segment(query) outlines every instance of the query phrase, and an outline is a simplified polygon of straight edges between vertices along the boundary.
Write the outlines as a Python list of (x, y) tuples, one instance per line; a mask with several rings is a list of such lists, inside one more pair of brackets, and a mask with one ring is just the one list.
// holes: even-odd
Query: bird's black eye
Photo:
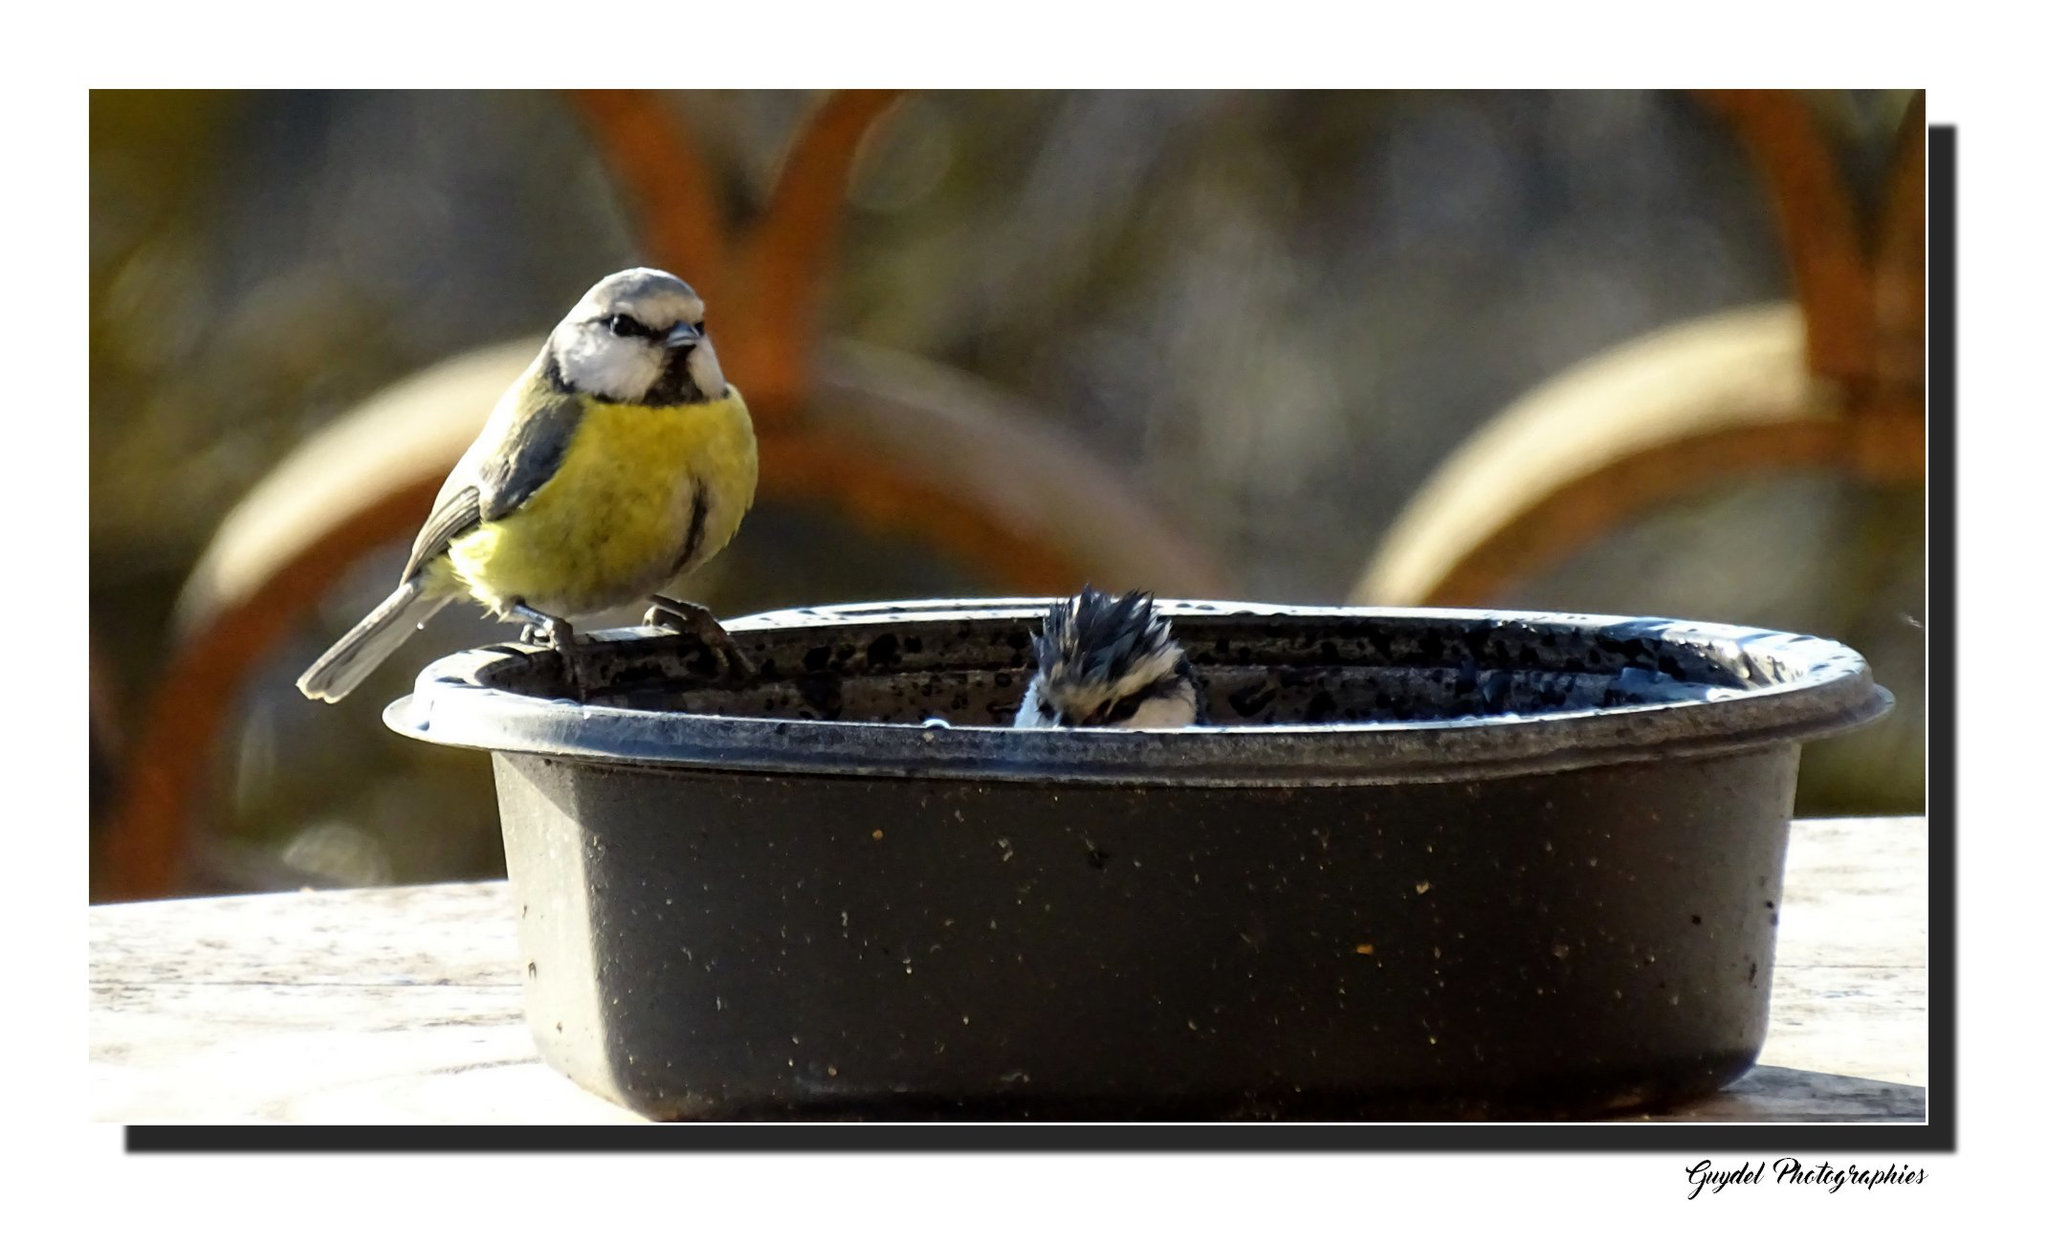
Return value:
[(700, 334), (704, 333), (705, 321), (700, 319), (692, 324), (692, 328)]
[(624, 336), (650, 338), (654, 336), (653, 331), (630, 315), (616, 313), (605, 321), (607, 328), (616, 336)]

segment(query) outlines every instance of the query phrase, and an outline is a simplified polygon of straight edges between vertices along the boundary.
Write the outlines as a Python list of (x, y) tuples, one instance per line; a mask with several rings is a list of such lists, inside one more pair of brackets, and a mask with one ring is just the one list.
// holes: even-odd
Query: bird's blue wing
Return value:
[(502, 432), (489, 428), (462, 458), (440, 490), (427, 521), (418, 534), (401, 580), (408, 579), (479, 524), (513, 512), (556, 473), (583, 414), (584, 400), (575, 394), (545, 391), (542, 398), (502, 425)]

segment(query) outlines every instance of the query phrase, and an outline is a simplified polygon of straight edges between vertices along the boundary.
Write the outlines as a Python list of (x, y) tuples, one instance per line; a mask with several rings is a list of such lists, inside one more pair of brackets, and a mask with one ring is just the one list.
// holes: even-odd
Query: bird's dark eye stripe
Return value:
[(659, 335), (655, 331), (629, 315), (616, 313), (604, 322), (614, 335), (653, 338)]
[(1191, 671), (1185, 674), (1176, 670), (1111, 703), (1097, 714), (1099, 724), (1112, 725), (1125, 721), (1134, 716), (1147, 700), (1164, 695), (1177, 683), (1185, 679), (1191, 680)]
[(1153, 689), (1149, 687), (1138, 692), (1130, 694), (1112, 703), (1097, 714), (1098, 721), (1106, 726), (1116, 724), (1133, 717)]

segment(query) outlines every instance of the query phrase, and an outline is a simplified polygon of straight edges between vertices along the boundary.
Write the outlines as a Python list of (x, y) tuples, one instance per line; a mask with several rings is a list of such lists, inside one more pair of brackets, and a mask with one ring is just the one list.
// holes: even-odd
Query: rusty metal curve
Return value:
[(729, 259), (725, 224), (719, 211), (710, 170), (690, 127), (649, 92), (633, 90), (580, 90), (567, 92), (604, 156), (606, 165), (636, 208), (642, 234), (657, 262), (689, 280), (714, 307), (726, 296)]
[(1926, 267), (1926, 93), (1920, 90), (1909, 104), (1896, 137), (1873, 253), (1873, 298), (1877, 337), (1876, 380), (1880, 387), (1895, 392), (1921, 393), (1924, 386)]
[[(1810, 375), (1839, 385), (1841, 419), (1822, 411), (1771, 426), (1716, 430), (1639, 448), (1583, 474), (1554, 481), (1538, 499), (1496, 523), (1488, 537), (1466, 548), (1415, 603), (1436, 605), (1489, 604), (1504, 587), (1636, 513), (1740, 474), (1824, 465), (1851, 471), (1866, 479), (1893, 482), (1925, 476), (1925, 423), (1920, 363), (1924, 334), (1924, 92), (1918, 93), (1901, 121), (1888, 176), (1886, 205), (1872, 246), (1866, 247), (1846, 185), (1810, 111), (1794, 91), (1697, 91), (1735, 130), (1769, 185), (1804, 319), (1806, 364)], [(1373, 579), (1370, 565), (1359, 588)]]
[(735, 357), (734, 375), (747, 377), (749, 398), (771, 425), (792, 418), (811, 392), (821, 296), (841, 232), (845, 195), (860, 144), (902, 93), (894, 90), (862, 90), (830, 93), (801, 123), (785, 155), (763, 216), (741, 244), (745, 285), (738, 293), (745, 311), (745, 336)]
[(1875, 349), (1870, 282), (1856, 211), (1833, 155), (1811, 111), (1796, 92), (1787, 90), (1706, 90), (1699, 93), (1735, 131), (1770, 190), (1798, 298), (1806, 314), (1808, 368), (1816, 374), (1856, 387), (1867, 379)]

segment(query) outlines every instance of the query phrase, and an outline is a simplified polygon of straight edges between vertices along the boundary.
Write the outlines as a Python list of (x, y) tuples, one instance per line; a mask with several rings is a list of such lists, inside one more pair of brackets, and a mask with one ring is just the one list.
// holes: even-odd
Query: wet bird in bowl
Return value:
[(1085, 586), (1077, 596), (1053, 603), (1032, 643), (1036, 669), (1012, 724), (1018, 727), (1111, 727), (1169, 729), (1202, 724), (1206, 718), (1205, 697), (1187, 656), (1172, 635), (1169, 621), (1157, 612), (1151, 593), (1134, 591), (1116, 597)]

